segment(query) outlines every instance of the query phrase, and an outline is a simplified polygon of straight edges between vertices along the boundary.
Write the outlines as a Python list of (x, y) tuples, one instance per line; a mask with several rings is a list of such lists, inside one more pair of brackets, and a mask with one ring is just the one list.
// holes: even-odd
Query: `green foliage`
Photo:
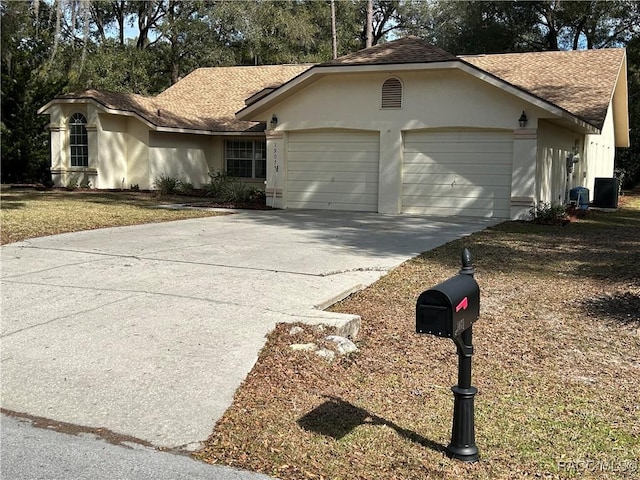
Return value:
[(630, 148), (620, 148), (616, 149), (616, 157), (615, 162), (617, 169), (624, 171), (623, 187), (628, 189), (640, 184), (640, 37), (636, 37), (627, 45), (628, 67), (628, 84), (629, 94)]
[(72, 175), (67, 179), (66, 188), (66, 189), (71, 191), (77, 189), (78, 187), (78, 175)]
[(179, 189), (180, 185), (180, 180), (174, 177), (167, 175), (162, 174), (156, 178), (153, 185), (155, 190), (157, 190), (160, 195), (168, 195), (177, 193)]
[(541, 202), (530, 209), (530, 214), (532, 215), (534, 223), (555, 223), (560, 222), (566, 219), (565, 206), (558, 204), (550, 204), (546, 202)]
[(79, 184), (80, 188), (85, 189), (90, 189), (92, 185), (88, 177), (86, 175)]
[(188, 195), (194, 192), (194, 185), (190, 182), (182, 180), (180, 180), (176, 189), (177, 193), (184, 195)]
[(10, 2), (4, 1), (0, 4), (1, 20), (0, 36), (1, 52), (1, 83), (2, 87), (0, 137), (2, 155), (1, 160), (1, 174), (2, 182), (40, 182), (46, 184), (50, 183), (49, 164), (49, 135), (45, 127), (48, 122), (48, 117), (37, 115), (37, 110), (60, 91), (65, 81), (64, 72), (65, 66), (62, 61), (59, 68), (49, 63), (49, 56), (53, 42), (53, 27), (48, 3), (41, 2), (38, 18), (30, 10), (28, 2)]
[(226, 172), (220, 171), (221, 172), (209, 173), (210, 180), (209, 184), (205, 185), (204, 190), (206, 195), (218, 200), (225, 202), (246, 202), (252, 199), (256, 193), (257, 189), (250, 187), (243, 183), (237, 178), (229, 176)]

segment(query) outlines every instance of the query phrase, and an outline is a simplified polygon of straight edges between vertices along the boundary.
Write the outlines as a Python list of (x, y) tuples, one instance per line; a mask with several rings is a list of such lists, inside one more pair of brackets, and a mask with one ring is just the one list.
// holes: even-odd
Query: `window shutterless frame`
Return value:
[(71, 167), (88, 167), (88, 136), (86, 127), (87, 121), (83, 114), (75, 113), (71, 117), (69, 123), (70, 155)]
[(246, 178), (266, 178), (266, 142), (263, 140), (227, 140), (225, 144), (225, 156), (226, 170), (227, 174), (233, 177)]

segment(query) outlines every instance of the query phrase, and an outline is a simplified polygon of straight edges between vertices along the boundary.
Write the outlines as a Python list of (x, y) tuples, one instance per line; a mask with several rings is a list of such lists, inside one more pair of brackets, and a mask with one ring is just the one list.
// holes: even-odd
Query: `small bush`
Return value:
[(130, 189), (133, 191), (139, 191), (140, 189), (139, 184), (131, 184)]
[(178, 187), (177, 188), (177, 192), (180, 194), (184, 195), (188, 195), (193, 193), (194, 187), (192, 183), (187, 181), (179, 181)]
[(250, 200), (255, 193), (257, 189), (251, 188), (244, 184), (238, 179), (230, 176), (224, 171), (209, 173), (210, 183), (204, 186), (204, 190), (206, 195), (221, 201), (228, 202), (246, 202)]
[(160, 195), (168, 195), (176, 193), (178, 189), (180, 184), (180, 180), (174, 177), (171, 177), (167, 175), (159, 175), (154, 182), (154, 188), (158, 191)]
[(88, 177), (85, 176), (81, 182), (80, 183), (80, 188), (85, 189), (90, 189), (92, 185)]
[(72, 191), (70, 190), (74, 190), (79, 187), (78, 186), (78, 177), (77, 175), (73, 175), (68, 178), (66, 185), (66, 189)]
[(539, 202), (536, 206), (531, 208), (530, 212), (535, 223), (559, 223), (566, 220), (565, 206), (558, 204), (550, 204), (546, 202)]

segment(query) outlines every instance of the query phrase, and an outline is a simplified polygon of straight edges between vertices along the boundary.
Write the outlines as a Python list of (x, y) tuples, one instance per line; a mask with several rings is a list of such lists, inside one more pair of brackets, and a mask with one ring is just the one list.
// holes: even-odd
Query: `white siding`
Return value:
[(423, 132), (409, 132), (405, 133), (402, 197), (402, 212), (413, 214), (456, 215), (509, 218), (510, 214), (513, 139), (511, 133), (491, 132), (449, 131)]
[(361, 132), (296, 132), (288, 135), (287, 146), (287, 194), (286, 202), (287, 208), (301, 208), (364, 211), (377, 211), (378, 195), (379, 137), (377, 133)]

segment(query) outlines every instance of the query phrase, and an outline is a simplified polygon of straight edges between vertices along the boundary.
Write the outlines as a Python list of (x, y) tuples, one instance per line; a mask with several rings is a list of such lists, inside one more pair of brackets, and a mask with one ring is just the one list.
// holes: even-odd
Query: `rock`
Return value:
[(335, 335), (331, 335), (324, 338), (326, 339), (324, 340), (334, 343), (338, 352), (342, 355), (345, 355), (359, 351), (357, 347), (352, 341), (345, 337)]
[(297, 351), (314, 351), (318, 348), (316, 344), (314, 343), (307, 343), (305, 344), (294, 344), (290, 345), (290, 349)]
[(289, 332), (289, 335), (296, 335), (303, 332), (303, 328), (299, 326), (295, 326), (291, 328)]
[(333, 360), (335, 356), (335, 352), (332, 351), (325, 348), (315, 350), (315, 354), (321, 357), (329, 360)]

